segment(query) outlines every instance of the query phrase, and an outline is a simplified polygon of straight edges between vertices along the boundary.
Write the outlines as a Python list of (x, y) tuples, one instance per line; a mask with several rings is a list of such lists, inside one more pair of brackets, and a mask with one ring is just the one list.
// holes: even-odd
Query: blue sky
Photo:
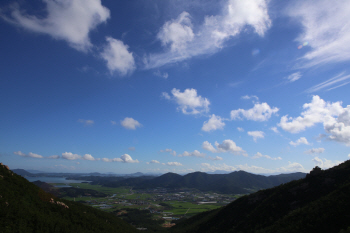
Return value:
[(0, 125), (0, 160), (12, 168), (32, 169), (59, 172), (111, 172), (120, 173), (151, 172), (162, 173), (169, 172), (186, 173), (196, 171), (208, 172), (218, 170), (232, 171), (241, 170), (261, 174), (266, 173), (307, 172), (316, 166), (326, 169), (350, 158), (350, 97), (348, 93), (350, 80), (350, 14), (350, 5), (346, 0), (333, 2), (328, 1), (224, 0), (214, 2), (205, 0), (180, 1), (43, 0), (39, 1), (1, 1), (0, 6), (0, 69), (1, 120)]

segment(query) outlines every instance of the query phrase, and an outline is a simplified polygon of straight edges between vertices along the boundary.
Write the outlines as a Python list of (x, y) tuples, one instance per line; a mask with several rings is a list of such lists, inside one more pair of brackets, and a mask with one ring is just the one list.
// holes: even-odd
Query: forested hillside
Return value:
[(260, 191), (243, 197), (222, 208), (212, 211), (202, 213), (184, 221), (172, 228), (172, 232), (181, 233), (189, 232), (193, 233), (228, 232), (245, 232), (264, 233), (279, 232), (288, 233), (303, 232), (307, 233), (312, 232), (349, 232), (348, 228), (350, 225), (350, 161), (347, 161), (342, 164), (324, 171), (317, 167), (304, 179), (298, 180), (269, 189)]
[(8, 167), (1, 164), (0, 167), (0, 233), (10, 233), (21, 232), (25, 233), (38, 232), (45, 232), (49, 233), (56, 232), (60, 232), (64, 233), (71, 232), (78, 233), (119, 232), (127, 233), (138, 232), (135, 228), (113, 215), (78, 203), (60, 199), (52, 195), (47, 193), (32, 183), (8, 169)]

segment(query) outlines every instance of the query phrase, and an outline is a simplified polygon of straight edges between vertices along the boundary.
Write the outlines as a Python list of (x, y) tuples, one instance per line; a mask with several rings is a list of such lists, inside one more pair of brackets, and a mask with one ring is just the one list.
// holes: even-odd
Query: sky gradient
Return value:
[(249, 0), (245, 1), (233, 0), (210, 1), (206, 0), (174, 1), (152, 0), (148, 1), (78, 0), (5, 1), (0, 2), (0, 101), (1, 105), (0, 138), (0, 161), (10, 167), (55, 172), (67, 172), (164, 173), (168, 172), (185, 173), (197, 171), (212, 172), (217, 170), (230, 171), (243, 170), (259, 174), (307, 172), (317, 165), (325, 170), (350, 158), (350, 65), (350, 4), (345, 0), (333, 2), (324, 0), (282, 1)]

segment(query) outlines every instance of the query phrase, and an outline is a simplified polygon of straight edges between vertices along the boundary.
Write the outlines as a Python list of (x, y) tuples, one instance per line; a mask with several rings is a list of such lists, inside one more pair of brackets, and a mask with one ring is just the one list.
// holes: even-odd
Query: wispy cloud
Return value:
[[(309, 93), (310, 93), (322, 90), (322, 89), (329, 88), (326, 91), (332, 90), (350, 83), (350, 81), (345, 82), (350, 78), (350, 75), (345, 75), (345, 72), (343, 72), (325, 81), (310, 88), (305, 91)], [(336, 86), (332, 86), (339, 83), (341, 82), (343, 82), (342, 83)]]
[(271, 25), (271, 21), (268, 14), (268, 10), (267, 1), (263, 0), (228, 0), (218, 15), (205, 16), (203, 24), (197, 27), (192, 24), (191, 15), (187, 12), (183, 12), (176, 18), (165, 23), (161, 28), (157, 36), (162, 45), (165, 49), (165, 52), (156, 54), (150, 54), (145, 65), (146, 68), (154, 68), (162, 66), (166, 64), (179, 62), (197, 56), (207, 54), (212, 54), (218, 51), (224, 47), (227, 40), (239, 35), (243, 31), (247, 32), (249, 29), (253, 29), (259, 36), (263, 36), (267, 30)]

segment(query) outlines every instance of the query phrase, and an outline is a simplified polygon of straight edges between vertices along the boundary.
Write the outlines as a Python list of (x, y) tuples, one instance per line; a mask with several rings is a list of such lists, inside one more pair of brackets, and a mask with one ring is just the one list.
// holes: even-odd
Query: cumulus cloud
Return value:
[(183, 166), (181, 163), (177, 162), (167, 162), (166, 165), (171, 166)]
[(120, 121), (121, 124), (124, 128), (132, 130), (136, 130), (137, 127), (141, 127), (142, 126), (138, 121), (133, 119), (133, 118), (126, 117), (124, 120)]
[(70, 152), (64, 152), (63, 154), (62, 152), (62, 157), (63, 159), (72, 160), (80, 159), (83, 157), (77, 154), (74, 154)]
[(210, 151), (214, 153), (223, 153), (228, 152), (239, 155), (241, 154), (245, 156), (246, 156), (246, 152), (240, 147), (237, 146), (235, 142), (229, 139), (225, 139), (220, 145), (218, 142), (215, 142), (216, 150), (212, 145), (212, 144), (207, 141), (203, 142), (202, 147), (204, 149)]
[(313, 148), (309, 150), (307, 150), (303, 153), (310, 154), (317, 154), (322, 153), (326, 150), (323, 148)]
[(310, 0), (302, 1), (293, 1), (293, 5), (289, 8), (288, 15), (301, 22), (303, 26), (303, 32), (295, 39), (301, 44), (308, 42), (309, 51), (304, 56), (303, 66), (311, 66), (329, 63), (348, 61), (350, 60), (350, 26), (348, 23), (350, 20), (350, 6), (347, 0), (341, 0), (333, 2), (325, 0), (317, 1), (317, 7), (315, 7), (315, 1)]
[(317, 123), (323, 123), (324, 128), (325, 132), (329, 134), (327, 139), (343, 143), (347, 146), (350, 146), (350, 104), (345, 108), (342, 107), (342, 102), (333, 102), (335, 103), (326, 102), (316, 95), (317, 96), (313, 96), (312, 102), (304, 104), (303, 107), (306, 110), (300, 114), (303, 115), (296, 118), (288, 117), (287, 115), (282, 117), (279, 126), (286, 131), (293, 133), (297, 133), (304, 130), (309, 127), (313, 126)]
[(192, 151), (194, 152), (189, 152), (185, 151), (184, 153), (178, 155), (178, 157), (198, 157), (203, 158), (207, 155), (204, 153), (202, 153), (197, 150)]
[(341, 161), (334, 161), (328, 160), (324, 158), (325, 159), (318, 158), (320, 157), (315, 157), (315, 158), (311, 160), (314, 162), (315, 166), (317, 166), (323, 169), (327, 169), (335, 166), (340, 164), (341, 163), (343, 162)]
[(126, 75), (133, 72), (135, 68), (135, 63), (134, 58), (132, 53), (128, 51), (128, 46), (123, 43), (122, 41), (115, 39), (111, 37), (106, 37), (107, 43), (104, 47), (104, 48), (100, 55), (107, 63), (107, 66), (111, 74), (117, 72), (122, 76)]
[(186, 12), (182, 12), (178, 17), (177, 19), (166, 22), (161, 29), (157, 36), (158, 38), (161, 42), (163, 46), (165, 46), (169, 45), (170, 47), (171, 52), (179, 52), (181, 53), (186, 47), (187, 42), (192, 41), (194, 38), (194, 34), (192, 30), (192, 26), (190, 16), (190, 14)]
[(204, 143), (203, 141), (202, 148), (204, 149), (211, 152), (216, 153), (217, 151), (212, 145), (212, 144), (207, 141), (205, 141)]
[(177, 152), (171, 149), (166, 149), (164, 150), (160, 150), (160, 152), (165, 153), (163, 152), (167, 152), (174, 156), (176, 156), (177, 153), (175, 153)]
[(102, 158), (102, 161), (107, 162), (116, 162), (131, 163), (138, 163), (140, 162), (136, 159), (137, 160), (133, 160), (131, 156), (127, 154), (123, 154), (120, 158), (111, 158), (113, 159), (106, 158)]
[(273, 160), (282, 160), (282, 158), (281, 157), (273, 158), (268, 155), (263, 155), (259, 152), (258, 152), (251, 158), (256, 159), (261, 158), (265, 158)]
[(271, 119), (272, 114), (276, 114), (280, 110), (276, 107), (271, 108), (267, 103), (256, 103), (253, 108), (246, 110), (242, 109), (232, 110), (231, 113), (231, 119), (234, 120), (240, 119), (241, 120), (244, 118), (248, 120), (259, 121), (267, 121), (270, 117)]
[(272, 127), (270, 128), (273, 132), (278, 133), (279, 133), (279, 132), (277, 128), (278, 127)]
[(301, 74), (300, 72), (295, 72), (297, 73), (294, 73), (290, 75), (286, 78), (287, 80), (288, 78), (289, 82), (294, 82), (300, 79), (302, 75)]
[(202, 130), (208, 132), (219, 129), (224, 129), (222, 128), (226, 125), (225, 124), (220, 116), (217, 116), (214, 114), (213, 113), (209, 120), (204, 122), (203, 125)]
[(84, 124), (84, 126), (91, 126), (95, 123), (94, 122), (93, 120), (89, 120), (79, 119), (78, 122)]
[(284, 130), (293, 133), (298, 133), (305, 130), (306, 128), (314, 126), (317, 123), (325, 122), (326, 121), (334, 116), (337, 116), (343, 112), (345, 112), (341, 105), (341, 102), (336, 102), (332, 103), (326, 102), (318, 96), (316, 94), (312, 99), (311, 103), (305, 103), (303, 106), (304, 112), (301, 113), (301, 116), (295, 118), (289, 117), (286, 115), (282, 117), (278, 126)]
[(84, 160), (88, 160), (92, 161), (97, 160), (90, 154), (86, 154), (82, 157)]
[(199, 95), (197, 95), (197, 90), (192, 88), (191, 89), (187, 89), (183, 92), (182, 93), (179, 89), (173, 88), (171, 92), (171, 94), (174, 96), (170, 97), (169, 93), (164, 92), (163, 91), (162, 96), (167, 99), (172, 99), (179, 105), (177, 109), (182, 111), (185, 114), (196, 114), (205, 113), (209, 112), (209, 107), (210, 103), (208, 99), (204, 98)]
[(307, 172), (303, 166), (299, 163), (293, 162), (288, 162), (289, 164), (287, 166), (276, 169), (276, 172)]
[(240, 132), (244, 132), (244, 129), (240, 127), (237, 127), (237, 130)]
[(300, 137), (297, 141), (293, 142), (292, 140), (289, 144), (293, 146), (297, 146), (302, 144), (309, 145), (309, 143), (305, 137)]
[(264, 138), (264, 132), (260, 131), (249, 131), (246, 133), (250, 136), (252, 136), (254, 141), (255, 141), (256, 143), (257, 139), (262, 138)]
[(11, 16), (1, 14), (1, 17), (9, 22), (31, 31), (49, 35), (54, 38), (60, 40), (64, 40), (69, 43), (70, 46), (81, 51), (88, 51), (92, 46), (88, 34), (100, 24), (107, 21), (110, 16), (110, 11), (101, 4), (101, 0), (74, 0), (70, 1), (60, 0), (53, 1), (47, 0), (43, 0), (46, 6), (45, 11), (45, 17), (39, 16), (24, 14), (25, 11), (21, 9), (16, 4), (12, 9)]
[(228, 0), (218, 15), (205, 16), (203, 24), (195, 28), (192, 24), (189, 12), (182, 12), (176, 19), (166, 22), (161, 28), (157, 36), (158, 39), (165, 48), (166, 52), (155, 54), (151, 54), (148, 58), (146, 64), (146, 68), (153, 68), (162, 66), (166, 64), (178, 62), (196, 56), (206, 54), (211, 54), (217, 52), (225, 46), (225, 42), (234, 37), (239, 35), (243, 31), (248, 33), (250, 29), (262, 37), (271, 24), (271, 21), (268, 14), (267, 2), (264, 0), (248, 0), (244, 1), (236, 0)]

